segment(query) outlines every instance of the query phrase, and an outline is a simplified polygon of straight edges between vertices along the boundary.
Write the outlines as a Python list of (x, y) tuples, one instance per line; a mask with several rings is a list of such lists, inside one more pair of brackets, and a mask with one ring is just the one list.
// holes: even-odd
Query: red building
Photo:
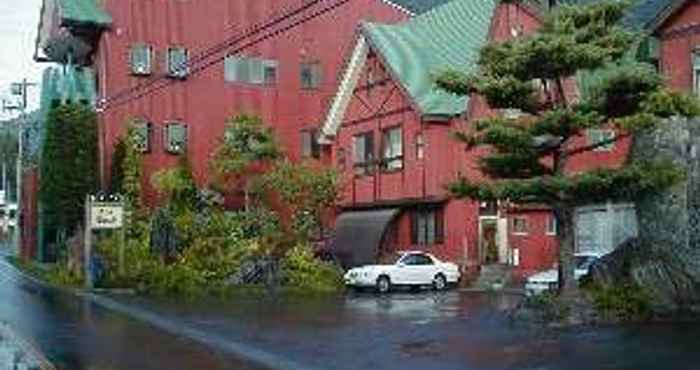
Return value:
[[(441, 91), (434, 86), (433, 74), (449, 69), (469, 71), (475, 67), (479, 49), (487, 42), (505, 40), (530, 33), (538, 29), (540, 9), (525, 2), (515, 3), (492, 0), (455, 0), (406, 22), (392, 25), (365, 23), (358, 30), (356, 43), (321, 131), (321, 142), (332, 148), (332, 162), (342, 173), (346, 184), (342, 204), (343, 211), (337, 219), (335, 250), (346, 265), (372, 262), (376, 255), (401, 249), (423, 249), (462, 265), (465, 271), (474, 271), (486, 264), (512, 264), (516, 276), (524, 276), (551, 267), (557, 262), (556, 223), (547, 207), (475, 202), (450, 198), (445, 186), (462, 176), (472, 180), (484, 178), (477, 163), (484, 151), (468, 151), (451, 137), (453, 131), (468, 128), (475, 120), (492, 115), (509, 113), (492, 111), (479, 96), (460, 97)], [(627, 139), (579, 156), (571, 161), (569, 171), (574, 172), (596, 167), (615, 167), (623, 163), (630, 145)], [(577, 138), (572, 145), (584, 146), (615, 133), (605, 130), (590, 130), (588, 137)], [(567, 94), (576, 99), (579, 90), (572, 80), (567, 86)], [(590, 214), (602, 220), (596, 207), (584, 210), (582, 221)], [(587, 247), (595, 249), (599, 242), (593, 234)]]
[[(319, 157), (311, 138), (336, 87), (336, 77), (342, 66), (343, 58), (353, 41), (353, 32), (361, 20), (373, 20), (392, 23), (406, 19), (448, 0), (351, 0), (278, 1), (274, 0), (216, 0), (178, 1), (104, 0), (99, 8), (93, 0), (80, 0), (91, 5), (82, 7), (70, 6), (68, 0), (45, 0), (37, 54), (48, 60), (88, 65), (96, 71), (100, 125), (101, 170), (103, 185), (108, 186), (114, 145), (124, 135), (129, 122), (136, 122), (140, 129), (144, 154), (145, 189), (147, 198), (152, 201), (156, 196), (148, 180), (154, 172), (175, 164), (179, 154), (186, 152), (198, 184), (205, 185), (208, 181), (210, 155), (223, 134), (227, 120), (239, 114), (256, 114), (274, 128), (288, 156), (293, 159), (309, 156)], [(52, 46), (66, 34), (65, 30), (72, 30), (83, 49), (69, 61), (65, 47), (58, 52)], [(58, 23), (67, 14), (73, 18)]]
[[(493, 0), (335, 0), (286, 2), (259, 0), (142, 1), (138, 0), (44, 0), (35, 59), (77, 65), (95, 70), (100, 122), (101, 173), (104, 186), (108, 185), (114, 144), (124, 135), (128, 121), (135, 121), (141, 132), (147, 196), (152, 201), (155, 196), (148, 179), (153, 172), (174, 164), (178, 155), (186, 151), (199, 185), (208, 183), (209, 158), (229, 118), (241, 113), (256, 114), (275, 128), (289, 158), (318, 157), (340, 169), (347, 185), (336, 227), (341, 243), (372, 248), (358, 255), (358, 261), (376, 257), (376, 250), (425, 248), (472, 269), (487, 263), (511, 263), (523, 275), (556, 263), (555, 225), (547, 208), (485, 204), (451, 199), (444, 186), (460, 176), (480, 178), (477, 162), (480, 152), (467, 152), (451, 138), (451, 131), (467, 126), (480, 117), (495, 114), (477, 97), (457, 97), (434, 89), (430, 74), (448, 68), (472, 68), (479, 48), (490, 40), (502, 40), (531, 32), (538, 27), (538, 1), (504, 2)], [(699, 85), (700, 61), (693, 43), (697, 32), (698, 5), (690, 1), (642, 0), (631, 10), (625, 24), (654, 35), (639, 48), (639, 57), (658, 64), (674, 88), (689, 89)], [(617, 231), (604, 218), (626, 206), (596, 204), (581, 211), (580, 224), (593, 225), (577, 231), (577, 243), (586, 246), (615, 245)], [(594, 166), (618, 166), (624, 161), (630, 142), (624, 140), (572, 160), (571, 172)], [(579, 140), (582, 145), (615, 133), (607, 130), (593, 130)], [(567, 92), (576, 97), (580, 85), (571, 84)]]

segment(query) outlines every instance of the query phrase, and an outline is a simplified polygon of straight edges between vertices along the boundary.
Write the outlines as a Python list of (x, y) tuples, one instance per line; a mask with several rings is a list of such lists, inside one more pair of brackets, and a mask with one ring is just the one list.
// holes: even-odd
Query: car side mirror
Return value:
[(402, 268), (406, 266), (404, 262), (398, 262), (397, 265), (397, 267)]

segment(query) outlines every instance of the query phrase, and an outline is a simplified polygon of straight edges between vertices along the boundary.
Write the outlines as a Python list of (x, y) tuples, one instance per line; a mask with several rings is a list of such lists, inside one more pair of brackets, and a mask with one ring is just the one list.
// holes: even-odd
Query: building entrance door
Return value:
[(495, 217), (481, 217), (479, 223), (479, 242), (480, 260), (481, 264), (507, 264), (511, 262), (511, 257), (507, 237), (507, 222), (505, 218)]

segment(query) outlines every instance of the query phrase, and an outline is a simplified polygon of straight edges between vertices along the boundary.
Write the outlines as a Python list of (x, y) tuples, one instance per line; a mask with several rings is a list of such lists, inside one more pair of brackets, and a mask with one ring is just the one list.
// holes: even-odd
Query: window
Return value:
[(184, 123), (173, 122), (166, 125), (165, 136), (165, 149), (167, 153), (174, 154), (181, 154), (185, 151), (187, 143), (187, 127)]
[(166, 64), (167, 76), (174, 78), (184, 78), (188, 75), (189, 71), (188, 60), (188, 53), (187, 49), (180, 47), (172, 47), (167, 50)]
[(230, 56), (225, 59), (225, 80), (229, 82), (238, 82), (259, 85), (273, 85), (277, 83), (279, 63), (275, 60), (258, 58), (238, 57)]
[(302, 151), (301, 154), (303, 158), (320, 158), (320, 146), (318, 142), (318, 136), (316, 130), (301, 131), (301, 147)]
[[(615, 139), (615, 131), (608, 129), (588, 129), (587, 134), (589, 145), (593, 145), (607, 141)], [(612, 151), (615, 146), (615, 141), (609, 141), (611, 142), (602, 145), (595, 148), (594, 151)]]
[(409, 266), (418, 266), (433, 265), (434, 263), (432, 259), (426, 255), (414, 253), (415, 254), (409, 254), (404, 257), (401, 262)]
[(512, 220), (512, 233), (515, 234), (527, 234), (528, 232), (528, 221), (526, 217), (513, 217)]
[(130, 52), (130, 59), (131, 71), (133, 75), (143, 76), (150, 75), (152, 71), (152, 56), (153, 52), (151, 47), (147, 45), (143, 44), (136, 44), (131, 47)]
[(441, 244), (444, 238), (443, 213), (441, 209), (435, 208), (428, 209), (419, 209), (413, 212), (412, 217), (412, 244), (417, 245), (426, 245)]
[(372, 131), (354, 136), (353, 141), (354, 160), (353, 166), (357, 175), (367, 175), (373, 173), (374, 157), (374, 139)]
[(321, 84), (322, 74), (322, 70), (320, 62), (310, 62), (302, 63), (300, 67), (300, 84), (302, 89), (315, 89), (319, 88)]
[(422, 133), (418, 133), (415, 138), (415, 146), (416, 154), (415, 152), (416, 159), (420, 160), (424, 159), (425, 149), (425, 141), (424, 137)]
[(151, 140), (152, 124), (144, 120), (138, 120), (133, 123), (133, 127), (134, 143), (136, 150), (142, 153), (147, 153), (151, 151)]
[(382, 163), (383, 169), (389, 171), (403, 169), (403, 143), (401, 127), (395, 127), (383, 131), (383, 144)]
[(275, 60), (262, 60), (263, 79), (263, 83), (267, 85), (273, 85), (277, 84), (278, 74), (278, 62)]
[(554, 215), (550, 215), (548, 218), (546, 228), (546, 234), (549, 235), (556, 235), (557, 233), (557, 223), (556, 219)]

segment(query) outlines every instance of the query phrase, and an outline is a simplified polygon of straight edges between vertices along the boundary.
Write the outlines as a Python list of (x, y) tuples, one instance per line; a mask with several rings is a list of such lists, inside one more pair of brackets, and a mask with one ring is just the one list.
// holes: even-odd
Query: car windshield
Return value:
[(575, 257), (576, 269), (580, 269), (584, 270), (589, 268), (592, 263), (596, 260), (596, 257), (592, 256), (577, 256)]

